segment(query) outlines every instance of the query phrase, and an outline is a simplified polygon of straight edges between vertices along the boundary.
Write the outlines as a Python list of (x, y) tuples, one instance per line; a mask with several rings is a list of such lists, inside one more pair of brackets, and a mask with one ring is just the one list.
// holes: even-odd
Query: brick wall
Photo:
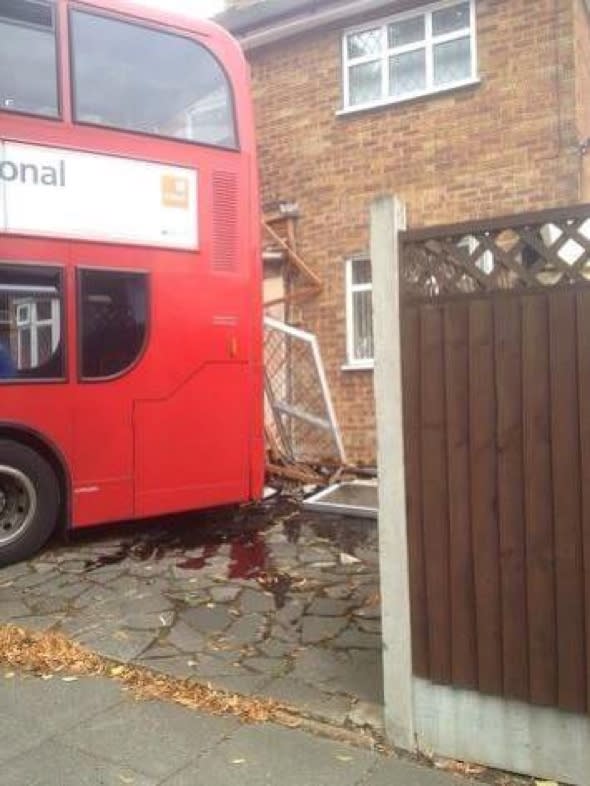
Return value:
[[(581, 142), (590, 138), (590, 14), (587, 9), (584, 0), (575, 0), (575, 45), (576, 67), (576, 98), (578, 137)], [(586, 201), (590, 201), (590, 149), (582, 161), (582, 198)]]
[(576, 202), (580, 197), (580, 158), (578, 152), (575, 65), (573, 0), (477, 0), (480, 84), (443, 95), (353, 115), (336, 116), (341, 104), (341, 31), (336, 29), (316, 32), (251, 53), (262, 173), (263, 201), (292, 200), (299, 203), (298, 247), (302, 255), (322, 277), (326, 285), (323, 294), (301, 309), (304, 325), (318, 334), (349, 456), (356, 461), (374, 462), (375, 442), (371, 371), (342, 371), (346, 358), (344, 260), (368, 248), (368, 206), (374, 195), (395, 191), (407, 202), (409, 223), (412, 227), (480, 218)]

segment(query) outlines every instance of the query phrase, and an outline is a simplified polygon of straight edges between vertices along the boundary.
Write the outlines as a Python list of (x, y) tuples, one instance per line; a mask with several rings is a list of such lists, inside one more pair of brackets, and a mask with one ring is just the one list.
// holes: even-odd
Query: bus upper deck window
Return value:
[(72, 47), (72, 66), (74, 87), (74, 113), (76, 121), (229, 148), (237, 147), (232, 90), (226, 74), (217, 59), (203, 46), (190, 38), (87, 12), (71, 10)]
[(0, 0), (0, 111), (11, 111), (51, 117), (59, 116), (55, 18), (55, 9), (52, 3), (42, 0)]

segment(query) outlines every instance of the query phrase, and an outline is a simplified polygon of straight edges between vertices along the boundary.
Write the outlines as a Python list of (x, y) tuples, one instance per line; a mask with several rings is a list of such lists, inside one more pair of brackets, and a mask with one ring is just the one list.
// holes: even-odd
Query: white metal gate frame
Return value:
[(330, 433), (338, 452), (339, 458), (342, 464), (346, 464), (346, 455), (331, 396), (317, 338), (314, 334), (292, 326), (270, 317), (264, 317), (264, 327), (278, 332), (306, 343), (310, 346), (326, 409), (327, 418), (321, 418), (306, 412), (297, 407), (290, 405), (288, 401), (281, 401), (275, 396), (271, 385), (266, 384), (266, 393), (278, 430), (282, 429), (281, 415), (300, 420)]

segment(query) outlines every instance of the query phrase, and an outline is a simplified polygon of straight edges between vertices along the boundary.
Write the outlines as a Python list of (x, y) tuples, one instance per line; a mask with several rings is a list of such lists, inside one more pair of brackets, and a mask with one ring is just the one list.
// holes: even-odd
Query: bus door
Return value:
[[(136, 395), (138, 363), (146, 341), (148, 298), (148, 273), (90, 265), (87, 254), (79, 265), (80, 253), (74, 260), (77, 313), (77, 381), (74, 399), (74, 525), (82, 526), (104, 521), (131, 518), (134, 512), (133, 402)], [(95, 255), (103, 265), (116, 250), (97, 249)]]

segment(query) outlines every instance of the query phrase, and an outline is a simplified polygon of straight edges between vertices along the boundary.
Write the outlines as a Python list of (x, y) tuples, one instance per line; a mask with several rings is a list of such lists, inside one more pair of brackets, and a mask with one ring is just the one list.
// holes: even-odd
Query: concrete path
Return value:
[(233, 718), (209, 716), (168, 703), (136, 701), (120, 689), (116, 682), (97, 678), (65, 680), (56, 675), (50, 680), (0, 673), (0, 769), (2, 786), (202, 786), (361, 786), (469, 786), (470, 782), (436, 771), (291, 729), (270, 725), (242, 725)]
[(381, 727), (382, 684), (377, 532), (375, 522), (302, 512), (292, 503), (281, 501), (276, 504), (177, 517), (140, 525), (122, 525), (78, 535), (68, 546), (57, 540), (30, 562), (0, 570), (0, 624), (10, 622), (34, 629), (56, 629), (105, 656), (240, 693), (266, 696), (294, 706), (315, 718), (338, 725)]

